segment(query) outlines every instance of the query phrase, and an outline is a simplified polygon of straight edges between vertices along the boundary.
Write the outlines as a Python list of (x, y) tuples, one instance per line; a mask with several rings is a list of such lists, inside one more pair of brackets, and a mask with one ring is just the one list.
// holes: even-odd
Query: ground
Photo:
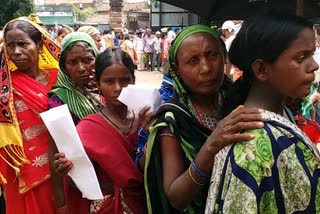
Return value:
[(162, 82), (163, 76), (163, 74), (157, 71), (152, 71), (154, 72), (148, 71), (137, 71), (136, 69), (135, 73), (136, 79), (136, 85), (140, 85), (151, 86), (158, 88), (160, 88)]

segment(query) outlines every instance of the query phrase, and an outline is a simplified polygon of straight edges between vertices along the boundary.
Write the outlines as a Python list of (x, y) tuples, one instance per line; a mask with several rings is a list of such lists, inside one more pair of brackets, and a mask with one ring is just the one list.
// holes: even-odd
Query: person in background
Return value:
[(82, 26), (84, 27), (80, 27), (77, 32), (83, 32), (89, 34), (95, 42), (97, 48), (100, 53), (102, 46), (102, 38), (101, 34), (98, 29), (94, 28), (96, 27), (88, 26)]
[(144, 38), (144, 51), (146, 58), (146, 69), (148, 70), (150, 66), (152, 72), (153, 70), (153, 62), (154, 44), (154, 39), (151, 34), (152, 33), (151, 29), (147, 29), (146, 32), (146, 34)]
[(6, 207), (7, 214), (56, 214), (56, 202), (54, 197), (48, 160), (49, 142), (49, 134), (39, 114), (46, 111), (48, 102), (47, 94), (55, 83), (57, 79), (59, 54), (60, 50), (59, 44), (42, 27), (26, 18), (19, 18), (9, 22), (4, 29), (4, 50), (1, 54), (0, 69), (0, 76), (2, 77), (0, 81), (1, 89), (0, 93), (1, 101), (0, 109), (2, 113), (0, 120), (0, 154), (1, 158), (0, 165), (0, 182), (5, 191)]
[(175, 39), (176, 35), (170, 26), (168, 29), (168, 34), (167, 34), (170, 40), (173, 41)]
[(167, 28), (165, 28), (162, 30), (164, 34), (163, 43), (163, 56), (164, 60), (163, 67), (163, 73), (164, 75), (168, 75), (169, 74), (168, 63), (168, 52), (171, 45), (172, 40), (170, 38), (168, 35), (168, 31)]
[(74, 32), (69, 29), (70, 28), (62, 27), (58, 32), (56, 40), (59, 42), (60, 45), (62, 41), (65, 36), (72, 32)]
[(157, 31), (156, 33), (156, 37), (154, 39), (154, 43), (153, 48), (154, 46), (153, 61), (153, 65), (154, 67), (157, 66), (157, 70), (160, 71), (161, 63), (162, 44), (162, 38), (161, 38), (162, 36), (160, 31)]
[(119, 37), (120, 33), (118, 32), (116, 32), (114, 38), (113, 37), (114, 45), (115, 47), (119, 47)]
[(115, 46), (113, 38), (111, 33), (108, 29), (106, 32), (105, 30), (105, 35), (103, 37), (105, 44), (105, 49), (109, 48), (113, 48)]
[(133, 37), (128, 34), (126, 34), (125, 33), (124, 38), (125, 39), (121, 46), (122, 49), (127, 53), (128, 53), (132, 60), (135, 66), (137, 65), (137, 55), (134, 49), (133, 42)]
[(142, 35), (142, 31), (139, 31), (137, 34), (137, 35), (134, 42), (134, 48), (137, 54), (138, 61), (137, 66), (138, 71), (141, 71), (145, 69), (144, 56), (144, 41)]

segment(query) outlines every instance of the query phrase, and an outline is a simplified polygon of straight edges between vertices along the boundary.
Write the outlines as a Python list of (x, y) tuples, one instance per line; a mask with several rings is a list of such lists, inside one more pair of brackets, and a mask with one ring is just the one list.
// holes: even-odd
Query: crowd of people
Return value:
[[(301, 17), (275, 10), (262, 13), (245, 21), (226, 21), (219, 30), (200, 24), (187, 27), (180, 32), (164, 29), (153, 34), (151, 29), (139, 30), (130, 35), (125, 29), (123, 33), (106, 32), (102, 34), (93, 26), (83, 26), (75, 30), (65, 25), (49, 29), (34, 15), (9, 21), (3, 29), (0, 68), (0, 173), (1, 195), (0, 212), (11, 214), (103, 214), (185, 213), (189, 214), (208, 213), (263, 213), (320, 213), (320, 138), (319, 111), (320, 95), (318, 91), (317, 75), (320, 50), (320, 27)], [(65, 104), (68, 108), (84, 148), (94, 167), (103, 196), (102, 200), (87, 200), (67, 173), (73, 168), (73, 163), (57, 147), (39, 114)], [(159, 69), (163, 66), (164, 79), (159, 91), (164, 102), (157, 112), (149, 112), (150, 105), (136, 112), (118, 100), (121, 90), (131, 84), (135, 84), (135, 70)]]

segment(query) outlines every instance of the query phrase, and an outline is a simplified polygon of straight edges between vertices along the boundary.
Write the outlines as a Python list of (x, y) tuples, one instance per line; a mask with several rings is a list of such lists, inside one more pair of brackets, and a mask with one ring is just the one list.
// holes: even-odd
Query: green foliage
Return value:
[(4, 26), (7, 22), (15, 18), (17, 18), (23, 16), (27, 16), (34, 12), (33, 4), (32, 4), (30, 0), (0, 0), (0, 26)]
[(94, 8), (90, 7), (83, 9), (78, 8), (76, 5), (72, 4), (72, 6), (73, 10), (76, 15), (77, 22), (78, 21), (84, 21), (90, 16), (94, 15), (96, 12), (96, 10)]

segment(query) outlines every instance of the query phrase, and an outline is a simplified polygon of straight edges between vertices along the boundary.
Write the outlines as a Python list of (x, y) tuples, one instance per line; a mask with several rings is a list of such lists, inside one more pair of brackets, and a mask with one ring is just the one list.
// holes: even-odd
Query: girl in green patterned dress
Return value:
[(315, 40), (312, 24), (303, 18), (292, 15), (285, 15), (281, 12), (271, 11), (247, 20), (238, 34), (231, 47), (229, 57), (232, 63), (244, 71), (243, 79), (236, 82), (226, 99), (224, 109), (227, 114), (239, 104), (249, 107), (259, 108), (265, 119), (263, 128), (244, 131), (256, 135), (253, 140), (237, 142), (228, 148), (227, 156), (222, 157), (226, 162), (221, 166), (214, 166), (207, 200), (206, 213), (244, 213), (248, 214), (259, 213), (320, 213), (320, 159), (319, 151), (305, 134), (296, 126), (289, 110), (283, 106), (287, 96), (296, 98), (307, 96), (310, 92), (310, 87), (315, 77), (314, 73), (319, 67), (312, 57), (315, 50)]

